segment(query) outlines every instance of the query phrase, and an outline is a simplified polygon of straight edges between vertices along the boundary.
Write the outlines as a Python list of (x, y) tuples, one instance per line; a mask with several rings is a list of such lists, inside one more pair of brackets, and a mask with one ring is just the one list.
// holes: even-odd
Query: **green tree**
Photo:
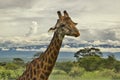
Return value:
[(13, 59), (13, 63), (14, 63), (18, 65), (24, 65), (25, 64), (23, 59), (19, 58), (15, 58)]
[(115, 71), (118, 73), (120, 73), (120, 61), (116, 61), (115, 66)]
[(88, 56), (84, 58), (82, 58), (79, 60), (79, 64), (80, 66), (85, 68), (86, 71), (91, 71), (98, 70), (100, 67), (101, 62), (101, 58), (96, 56)]
[(114, 69), (116, 61), (117, 61), (114, 56), (115, 55), (108, 55), (108, 58), (103, 60), (103, 62), (102, 62), (104, 66), (104, 68), (110, 69)]
[(0, 62), (0, 66), (4, 66), (8, 63), (5, 62)]
[(100, 49), (96, 48), (83, 48), (85, 49), (81, 49), (74, 54), (74, 58), (75, 56), (77, 60), (78, 60), (84, 57), (89, 56), (97, 56), (101, 57), (102, 55), (102, 51), (101, 53)]
[(13, 63), (7, 63), (5, 67), (6, 69), (10, 70), (14, 70), (19, 69), (19, 66), (17, 64)]
[(72, 68), (74, 64), (71, 62), (57, 62), (55, 67), (60, 70), (63, 70), (64, 71), (68, 74)]
[(69, 71), (69, 76), (74, 77), (78, 76), (82, 76), (84, 74), (85, 70), (85, 69), (78, 66), (73, 66), (71, 69), (70, 73)]
[(101, 49), (95, 48), (83, 48), (85, 49), (81, 49), (74, 54), (74, 57), (76, 57), (77, 61), (81, 67), (84, 67), (86, 71), (93, 71), (99, 69), (101, 64), (102, 58), (101, 59), (102, 53), (100, 50)]

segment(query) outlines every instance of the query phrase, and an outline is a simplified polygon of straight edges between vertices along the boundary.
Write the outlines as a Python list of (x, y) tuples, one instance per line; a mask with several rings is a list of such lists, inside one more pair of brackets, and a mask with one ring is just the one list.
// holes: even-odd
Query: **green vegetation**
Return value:
[[(79, 50), (76, 54), (75, 52), (76, 61), (72, 62), (68, 61), (69, 62), (57, 62), (51, 75), (50, 76), (49, 80), (120, 80), (120, 61), (116, 60), (114, 56), (115, 55), (109, 55), (108, 58), (102, 58), (102, 54), (100, 50), (95, 48), (87, 48)], [(21, 75), (25, 68), (26, 63), (21, 59), (19, 58), (14, 58), (12, 62), (4, 63), (6, 62), (1, 62), (0, 65), (0, 80), (16, 80), (17, 77)]]

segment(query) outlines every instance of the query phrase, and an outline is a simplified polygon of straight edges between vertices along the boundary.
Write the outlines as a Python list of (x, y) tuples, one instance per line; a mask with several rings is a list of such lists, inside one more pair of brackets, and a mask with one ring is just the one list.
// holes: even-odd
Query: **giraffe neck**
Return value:
[(26, 67), (26, 71), (24, 71), (23, 75), (18, 78), (17, 80), (48, 80), (50, 73), (51, 73), (54, 66), (59, 53), (60, 48), (62, 44), (62, 39), (63, 41), (64, 36), (61, 35), (56, 32), (55, 32), (50, 44), (46, 50), (45, 53), (44, 53), (40, 56), (38, 56), (40, 57), (35, 59)]
[(56, 32), (55, 32), (51, 41), (48, 47), (45, 52), (45, 53), (49, 53), (48, 54), (52, 52), (53, 53), (54, 52), (55, 53), (59, 53), (60, 47), (61, 47), (64, 36), (65, 35), (61, 35)]
[(63, 36), (59, 34), (56, 33), (58, 32), (55, 32), (53, 37), (51, 41), (49, 46), (48, 47), (45, 52), (45, 57), (43, 58), (46, 58), (45, 62), (46, 60), (45, 64), (46, 62), (49, 66), (48, 65), (49, 69), (50, 73), (51, 72), (53, 68), (59, 53), (60, 47), (61, 47), (64, 36), (63, 34)]

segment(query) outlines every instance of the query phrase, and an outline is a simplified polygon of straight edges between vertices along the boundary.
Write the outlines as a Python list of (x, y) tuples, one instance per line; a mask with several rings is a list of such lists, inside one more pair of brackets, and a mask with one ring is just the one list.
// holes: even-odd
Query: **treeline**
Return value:
[[(111, 80), (120, 80), (120, 61), (115, 59), (114, 55), (110, 55), (106, 58), (103, 58), (102, 55), (102, 51), (101, 53), (100, 49), (94, 48), (83, 48), (85, 49), (80, 49), (79, 51), (74, 54), (74, 56), (76, 59), (76, 61), (70, 62), (72, 61), (66, 62), (57, 62), (52, 73), (53, 76), (58, 75), (62, 77), (64, 75), (68, 76), (72, 78), (76, 78), (76, 77), (81, 79), (83, 80), (87, 79), (91, 77), (92, 79), (90, 80), (92, 80), (97, 77), (98, 78), (102, 77), (107, 78)], [(4, 62), (0, 62), (0, 80), (16, 80), (17, 77), (21, 75), (24, 70), (25, 70), (26, 64), (22, 59), (18, 58), (14, 58), (12, 62), (7, 62), (9, 63)], [(37, 53), (32, 57), (35, 58), (40, 55), (39, 54), (39, 53)], [(58, 79), (50, 79), (53, 80), (60, 80)], [(102, 79), (103, 78), (99, 79), (102, 80)], [(93, 79), (92, 77), (93, 75)], [(104, 80), (106, 80), (105, 78)]]
[[(120, 78), (120, 61), (115, 59), (114, 55), (108, 55), (108, 58), (103, 58), (102, 55), (102, 51), (101, 53), (100, 49), (94, 48), (83, 48), (85, 49), (81, 49), (73, 55), (75, 56), (73, 57), (76, 57), (76, 61), (72, 62), (59, 62), (56, 64), (56, 68), (60, 70), (63, 70), (64, 71), (71, 76), (75, 77), (76, 76), (80, 76), (85, 72), (96, 72), (94, 71), (103, 72), (101, 75), (104, 74), (108, 76), (111, 76), (114, 80), (118, 79), (119, 80)], [(101, 76), (102, 77), (105, 75)]]
[(116, 60), (115, 56), (113, 55), (115, 54), (112, 54), (108, 55), (108, 58), (102, 58), (102, 54), (103, 55), (101, 51), (99, 50), (101, 49), (93, 48), (84, 48), (86, 49), (82, 49), (75, 53), (75, 56), (77, 60), (77, 62), (81, 68), (82, 67), (85, 68), (86, 71), (103, 70), (101, 69), (114, 69), (116, 73), (117, 71), (119, 74), (120, 70), (120, 61)]

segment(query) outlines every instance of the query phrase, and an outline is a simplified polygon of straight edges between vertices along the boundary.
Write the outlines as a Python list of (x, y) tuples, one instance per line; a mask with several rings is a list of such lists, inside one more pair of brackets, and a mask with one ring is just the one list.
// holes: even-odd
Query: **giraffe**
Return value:
[(45, 52), (41, 54), (38, 58), (33, 59), (33, 61), (32, 61), (26, 66), (26, 70), (24, 72), (17, 80), (48, 80), (50, 73), (51, 73), (57, 59), (59, 52), (60, 48), (62, 44), (63, 39), (65, 35), (70, 36), (78, 37), (80, 35), (79, 31), (75, 26), (78, 24), (74, 22), (73, 22), (69, 16), (66, 10), (64, 11), (64, 15), (63, 17), (60, 11), (57, 12), (59, 19), (58, 17), (57, 22), (54, 27), (55, 28), (50, 28), (49, 31), (54, 31), (54, 34), (52, 39), (48, 47), (45, 51)]

